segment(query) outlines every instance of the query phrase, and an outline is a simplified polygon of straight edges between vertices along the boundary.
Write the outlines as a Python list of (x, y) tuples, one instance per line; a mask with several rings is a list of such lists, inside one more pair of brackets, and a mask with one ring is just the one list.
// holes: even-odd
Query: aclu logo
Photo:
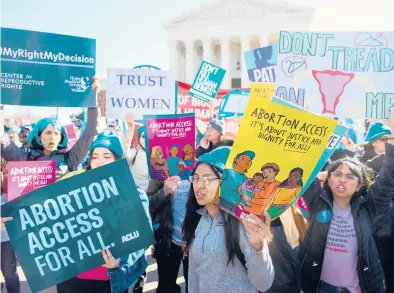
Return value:
[(68, 80), (67, 78), (65, 81), (66, 85), (67, 83), (71, 89), (72, 92), (77, 92), (81, 93), (86, 92), (86, 91), (89, 87), (89, 77), (80, 77), (70, 76)]
[(128, 234), (124, 236), (122, 236), (122, 243), (128, 242), (137, 238), (139, 238), (139, 233), (138, 231), (134, 231), (134, 232)]

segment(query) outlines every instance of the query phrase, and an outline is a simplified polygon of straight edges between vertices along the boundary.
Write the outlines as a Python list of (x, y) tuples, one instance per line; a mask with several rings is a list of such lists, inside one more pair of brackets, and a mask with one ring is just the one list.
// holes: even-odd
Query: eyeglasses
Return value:
[(347, 180), (346, 181), (352, 182), (359, 181), (359, 178), (358, 177), (351, 174), (344, 174), (341, 172), (334, 172), (330, 173), (336, 178), (338, 179), (342, 179), (343, 177)]
[(220, 179), (221, 178), (209, 177), (203, 177), (199, 178), (198, 176), (191, 176), (190, 175), (189, 180), (192, 184), (197, 184), (202, 181), (203, 185), (208, 186), (212, 181)]

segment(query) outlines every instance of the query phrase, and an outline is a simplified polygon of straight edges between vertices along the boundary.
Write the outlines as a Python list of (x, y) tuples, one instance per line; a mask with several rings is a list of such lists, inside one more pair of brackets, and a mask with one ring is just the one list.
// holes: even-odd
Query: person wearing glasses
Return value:
[(359, 159), (364, 165), (368, 161), (385, 152), (385, 143), (391, 140), (392, 131), (389, 126), (386, 125), (381, 122), (375, 122), (370, 124), (368, 131), (365, 138), (364, 153)]
[(187, 204), (186, 214), (183, 226), (184, 238), (184, 253), (189, 256), (189, 282), (188, 287), (189, 293), (251, 293), (266, 292), (273, 285), (275, 273), (268, 247), (268, 240), (272, 240), (272, 235), (270, 229), (270, 218), (266, 213), (264, 221), (255, 215), (248, 216), (248, 220), (241, 221), (220, 209), (215, 203), (219, 187), (222, 181), (222, 175), (231, 150), (231, 147), (219, 147), (211, 152), (203, 155), (199, 158), (191, 179), (192, 185)]
[(304, 293), (318, 292), (323, 293), (336, 292), (367, 293), (386, 293), (386, 283), (377, 248), (373, 236), (388, 234), (390, 229), (388, 212), (394, 191), (394, 146), (386, 143), (384, 162), (383, 166), (372, 185), (369, 177), (370, 173), (364, 165), (355, 159), (347, 158), (336, 161), (329, 167), (327, 177), (322, 188), (319, 179), (315, 180), (302, 196), (309, 210), (309, 219), (310, 223), (305, 240), (300, 246), (301, 274), (302, 289)]

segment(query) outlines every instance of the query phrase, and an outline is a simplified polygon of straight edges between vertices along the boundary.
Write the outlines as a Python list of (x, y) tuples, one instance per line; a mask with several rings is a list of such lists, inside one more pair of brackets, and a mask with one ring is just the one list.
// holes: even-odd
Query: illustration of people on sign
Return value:
[(170, 156), (166, 161), (168, 165), (169, 171), (170, 176), (176, 176), (178, 175), (180, 170), (179, 166), (181, 162), (181, 158), (180, 158), (177, 156), (179, 151), (178, 150), (178, 146), (179, 145), (175, 144), (170, 148), (169, 154), (170, 152)]
[(251, 199), (255, 197), (254, 194), (263, 190), (263, 187), (259, 188), (259, 185), (263, 182), (264, 178), (263, 174), (259, 173), (255, 173), (257, 174), (254, 174), (253, 178), (246, 179), (239, 188), (240, 193), (242, 197), (239, 204), (243, 206), (251, 207)]
[(252, 165), (252, 162), (255, 157), (255, 153), (248, 150), (238, 154), (237, 155), (234, 160), (232, 169), (225, 169), (222, 176), (222, 182), (220, 186), (220, 207), (223, 209), (235, 214), (236, 207), (241, 200), (241, 196), (239, 191), (239, 187), (249, 178), (245, 175), (249, 169)]
[(187, 144), (182, 148), (183, 153), (180, 165), (179, 167), (181, 180), (186, 180), (192, 175), (192, 171), (194, 168), (194, 163), (196, 159), (194, 154), (193, 147), (191, 144)]
[(158, 180), (163, 181), (170, 177), (168, 165), (166, 161), (163, 157), (163, 151), (161, 147), (159, 146), (155, 146), (152, 148), (151, 155), (150, 164), (152, 168), (152, 177)]
[(302, 176), (303, 178), (303, 169), (298, 167), (290, 171), (289, 176), (286, 180), (281, 183), (275, 193), (272, 199), (272, 203), (269, 210), (270, 215), (276, 215), (281, 213), (285, 209), (293, 202), (295, 201), (299, 193), (301, 192), (303, 185)]
[[(280, 167), (274, 163), (267, 163), (261, 167), (261, 173), (263, 176), (263, 181), (258, 184), (256, 189), (253, 192), (253, 196), (250, 202), (250, 206), (246, 205), (242, 206), (242, 209), (250, 213), (260, 216), (267, 210), (276, 190), (282, 182), (276, 180), (276, 177), (280, 171)], [(244, 196), (243, 190), (241, 190), (241, 194)]]

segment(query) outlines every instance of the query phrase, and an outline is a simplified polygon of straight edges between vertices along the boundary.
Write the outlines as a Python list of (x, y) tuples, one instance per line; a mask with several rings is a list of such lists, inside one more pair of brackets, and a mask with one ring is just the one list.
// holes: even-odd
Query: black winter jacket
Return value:
[[(380, 262), (379, 256), (373, 236), (389, 235), (389, 214), (390, 202), (394, 188), (394, 146), (387, 144), (383, 166), (371, 187), (363, 196), (357, 196), (352, 198), (351, 203), (351, 207), (358, 243), (358, 274), (361, 288), (363, 293), (386, 293), (386, 288), (384, 274)], [(321, 274), (326, 244), (330, 225), (330, 220), (326, 223), (319, 222), (318, 217), (319, 211), (328, 210), (332, 213), (333, 207), (333, 196), (331, 191), (322, 190), (320, 184), (319, 180), (315, 180), (303, 195), (303, 197), (310, 211), (310, 226), (307, 232), (305, 240), (300, 247), (301, 277), (302, 289), (304, 293), (313, 293), (317, 292)]]
[(170, 251), (172, 240), (173, 218), (172, 216), (173, 196), (172, 194), (165, 196), (164, 191), (164, 184), (160, 181), (153, 179), (149, 183), (147, 193), (149, 200), (149, 211), (152, 219), (152, 223), (155, 230), (154, 233), (157, 244), (155, 245), (163, 245), (167, 247), (169, 252)]
[(211, 141), (209, 144), (209, 145), (208, 149), (204, 149), (203, 147), (199, 146), (196, 150), (196, 158), (198, 158), (202, 155), (206, 153), (208, 153), (217, 148), (223, 146), (232, 146), (234, 142), (233, 140), (229, 139), (225, 139), (221, 141), (221, 142), (214, 146)]

